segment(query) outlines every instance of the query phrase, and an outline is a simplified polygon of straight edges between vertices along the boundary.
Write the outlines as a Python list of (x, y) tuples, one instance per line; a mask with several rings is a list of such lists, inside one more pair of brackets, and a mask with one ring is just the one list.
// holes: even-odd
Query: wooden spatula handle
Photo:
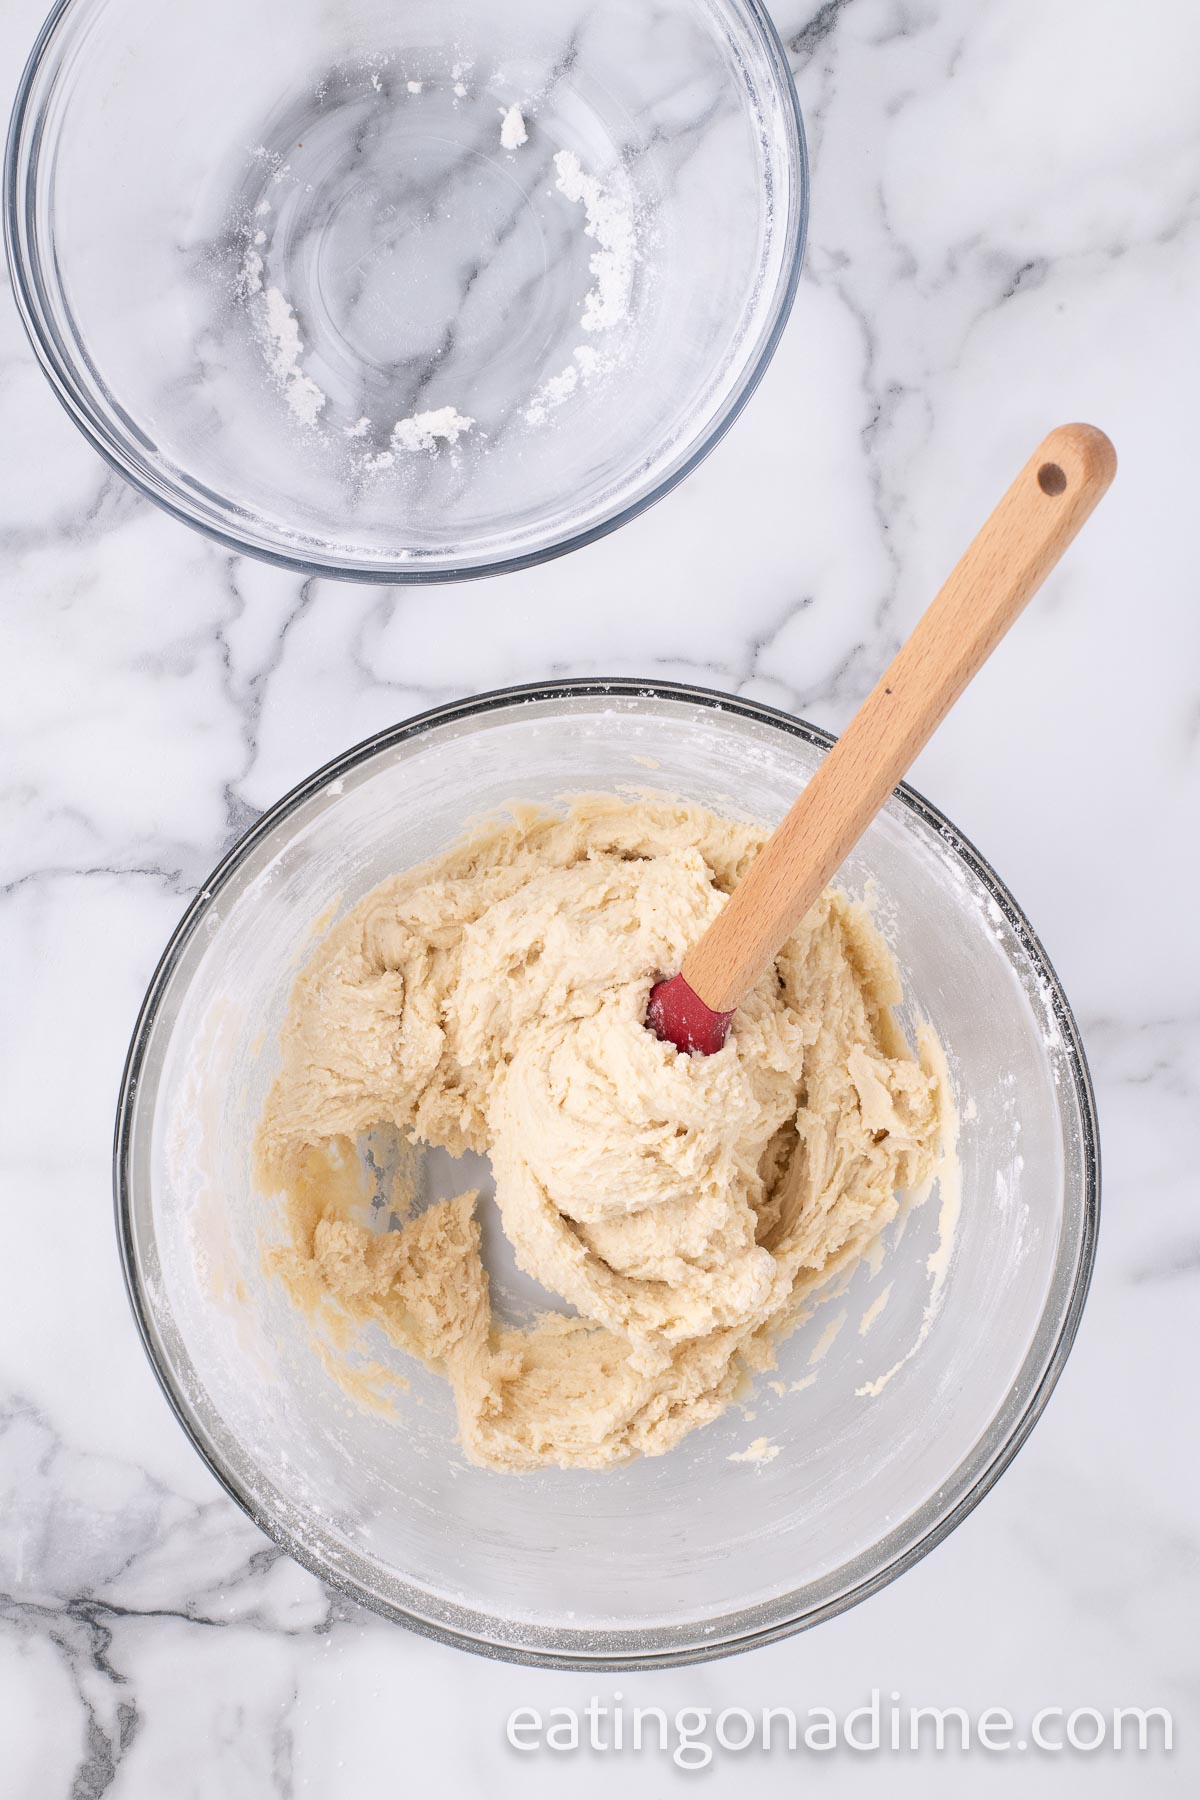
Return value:
[(782, 947), (949, 710), (1073, 540), (1112, 481), (1117, 463), (1109, 438), (1092, 426), (1071, 423), (1052, 430), (997, 506), (861, 708), (756, 859), (729, 902), (683, 962), (682, 975), (693, 990), (713, 1011), (728, 1012), (740, 1003)]

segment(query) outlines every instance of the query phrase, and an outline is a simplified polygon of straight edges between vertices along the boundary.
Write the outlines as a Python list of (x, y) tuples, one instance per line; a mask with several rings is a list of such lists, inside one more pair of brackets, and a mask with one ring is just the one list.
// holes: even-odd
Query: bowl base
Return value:
[[(266, 124), (235, 189), (230, 236), (241, 328), (253, 336), (267, 368), (302, 423), (349, 436), (361, 461), (378, 471), (398, 421), (449, 408), (473, 421), (453, 448), (486, 448), (517, 425), (538, 425), (562, 403), (575, 403), (619, 357), (633, 295), (609, 308), (607, 329), (586, 329), (595, 283), (595, 207), (565, 191), (555, 156), (569, 151), (586, 182), (602, 171), (604, 204), (635, 231), (636, 205), (613, 132), (567, 69), (556, 74), (534, 95), (497, 71), (482, 79), (460, 62), (439, 66), (429, 52), (397, 54), (323, 76)], [(521, 109), (526, 141), (509, 149), (500, 139), (505, 115)], [(632, 291), (636, 262), (630, 257), (624, 274)]]

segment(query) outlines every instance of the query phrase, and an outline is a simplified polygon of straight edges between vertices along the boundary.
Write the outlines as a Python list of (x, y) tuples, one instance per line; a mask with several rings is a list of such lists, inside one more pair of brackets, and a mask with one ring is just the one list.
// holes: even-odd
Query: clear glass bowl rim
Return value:
[(784, 44), (763, 0), (725, 0), (744, 14), (749, 28), (757, 34), (773, 70), (788, 129), (790, 158), (796, 170), (783, 239), (787, 252), (768, 321), (735, 386), (690, 452), (648, 489), (607, 518), (536, 549), (474, 564), (428, 568), (395, 562), (366, 567), (294, 554), (225, 528), (189, 506), (182, 491), (139, 452), (132, 431), (122, 430), (119, 411), (110, 418), (94, 404), (75, 377), (73, 360), (54, 328), (35, 245), (37, 213), (33, 177), (41, 147), (41, 124), (29, 111), (42, 64), (61, 28), (70, 30), (69, 14), (94, 5), (96, 0), (56, 0), (29, 54), (14, 101), (6, 142), (3, 209), (6, 255), (16, 306), (38, 362), (68, 415), (99, 455), (137, 491), (176, 519), (226, 548), (313, 578), (406, 585), (436, 584), (477, 579), (534, 567), (598, 540), (628, 523), (669, 494), (707, 457), (734, 423), (766, 372), (788, 321), (798, 288), (807, 234), (810, 184), (806, 139), (797, 92)]
[[(782, 730), (826, 752), (836, 740), (829, 731), (767, 705), (688, 684), (618, 678), (567, 680), (509, 687), (441, 705), (373, 735), (314, 772), (263, 814), (223, 858), (184, 914), (161, 957), (138, 1015), (123, 1075), (114, 1134), (114, 1194), (116, 1229), (128, 1297), (147, 1358), (178, 1421), (217, 1481), (253, 1522), (287, 1554), (336, 1591), (430, 1638), (500, 1660), (559, 1669), (610, 1671), (680, 1666), (720, 1658), (778, 1640), (836, 1616), (890, 1583), (941, 1543), (989, 1492), (1024, 1443), (1047, 1403), (1073, 1345), (1090, 1284), (1096, 1251), (1100, 1208), (1100, 1150), (1093, 1088), (1080, 1034), (1061, 984), (1033, 928), (991, 866), (938, 809), (905, 782), (896, 789), (896, 799), (921, 822), (950, 837), (953, 852), (999, 906), (1044, 985), (1061, 1033), (1080, 1125), (1080, 1231), (1057, 1335), (1045, 1354), (1043, 1370), (1011, 1417), (1014, 1395), (1038, 1346), (1031, 1345), (1019, 1378), (985, 1434), (942, 1489), (865, 1554), (880, 1559), (873, 1571), (843, 1581), (852, 1563), (821, 1581), (811, 1601), (812, 1585), (778, 1597), (770, 1606), (787, 1612), (764, 1623), (759, 1606), (725, 1616), (717, 1641), (677, 1646), (668, 1627), (612, 1633), (594, 1655), (586, 1650), (586, 1632), (548, 1629), (540, 1646), (500, 1641), (418, 1615), (373, 1593), (326, 1566), (280, 1522), (261, 1509), (223, 1464), (160, 1354), (147, 1297), (141, 1281), (132, 1212), (131, 1150), (135, 1099), (156, 1013), (184, 948), (201, 927), (215, 899), (256, 845), (325, 786), (380, 753), (440, 726), (531, 703), (581, 698), (665, 700), (706, 707)], [(1061, 1250), (1046, 1311), (1051, 1310), (1063, 1275)], [(947, 1487), (958, 1492), (949, 1508), (938, 1503)]]

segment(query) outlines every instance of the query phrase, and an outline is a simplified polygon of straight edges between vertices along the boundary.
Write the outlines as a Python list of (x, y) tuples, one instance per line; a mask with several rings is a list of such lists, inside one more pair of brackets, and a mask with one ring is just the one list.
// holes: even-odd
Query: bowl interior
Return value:
[(751, 0), (509, 0), (502, 8), (463, 0), (174, 0), (169, 31), (154, 0), (69, 0), (47, 37), (18, 110), (10, 198), (17, 279), (36, 336), (79, 420), (136, 481), (197, 524), (266, 555), (368, 578), (467, 573), (540, 556), (617, 521), (677, 476), (730, 418), (772, 345), (790, 301), (803, 237), (803, 147), (791, 78), (773, 30)]
[[(197, 1441), (248, 1508), (297, 1554), (374, 1605), (503, 1653), (590, 1660), (706, 1654), (843, 1604), (928, 1542), (1012, 1443), (1056, 1354), (1082, 1276), (1090, 1206), (1083, 1078), (1061, 1027), (1057, 994), (1010, 908), (946, 828), (914, 802), (892, 801), (844, 872), (852, 892), (877, 884), (877, 914), (904, 972), (907, 1027), (927, 1018), (946, 1047), (961, 1109), (961, 1214), (943, 1286), (930, 1270), (955, 1195), (935, 1195), (892, 1228), (883, 1261), (867, 1263), (781, 1347), (778, 1371), (758, 1380), (752, 1398), (666, 1456), (600, 1474), (552, 1471), (507, 1478), (469, 1467), (456, 1447), (447, 1389), (376, 1339), (357, 1352), (406, 1376), (391, 1417), (349, 1399), (261, 1258), (274, 1221), (250, 1180), (250, 1139), (277, 1061), (276, 1040), (293, 975), (312, 947), (314, 920), (349, 906), (384, 876), (442, 850), (473, 816), (516, 798), (548, 803), (564, 793), (650, 788), (768, 823), (780, 817), (823, 753), (820, 734), (668, 694), (570, 694), (453, 709), (439, 722), (352, 756), (265, 823), (199, 907), (166, 965), (136, 1043), (122, 1148), (129, 1268), (153, 1357)], [(487, 1179), (479, 1158), (464, 1172), (438, 1152), (425, 1169), (431, 1197)], [(729, 1460), (763, 1434), (781, 1451), (767, 1464)], [(520, 1283), (498, 1253), (495, 1279), (518, 1300)]]

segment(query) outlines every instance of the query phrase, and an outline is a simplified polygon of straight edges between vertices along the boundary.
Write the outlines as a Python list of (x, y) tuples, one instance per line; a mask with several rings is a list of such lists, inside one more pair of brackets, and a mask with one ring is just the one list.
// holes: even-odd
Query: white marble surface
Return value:
[[(4, 655), (2, 940), (3, 1250), (0, 1343), (0, 1795), (14, 1799), (296, 1795), (377, 1800), (403, 1793), (627, 1793), (796, 1791), (814, 1765), (760, 1757), (691, 1777), (651, 1758), (517, 1758), (502, 1739), (512, 1705), (582, 1704), (593, 1690), (644, 1705), (859, 1705), (873, 1686), (941, 1706), (1168, 1705), (1176, 1716), (1173, 1757), (1016, 1757), (834, 1756), (820, 1766), (837, 1793), (988, 1794), (1017, 1778), (1028, 1795), (1190, 1792), (1200, 1766), (1200, 1533), (1193, 1369), (1200, 1254), (1194, 1162), (1200, 1063), (1196, 824), (1200, 790), (1200, 621), (1194, 561), (1197, 282), (1200, 277), (1200, 13), (1184, 0), (1132, 12), (1114, 0), (777, 0), (809, 125), (815, 189), (808, 263), (791, 327), (762, 390), (718, 453), (670, 499), (614, 538), (538, 571), (440, 594), (344, 588), (232, 558), (140, 502), (87, 449), (49, 394), (7, 298), (0, 305), (0, 638)], [(1095, 1286), (1075, 1352), (1042, 1423), (998, 1488), (940, 1550), (882, 1595), (805, 1637), (699, 1670), (597, 1679), (497, 1666), (439, 1647), (343, 1605), (273, 1549), (218, 1491), (168, 1414), (129, 1323), (108, 1203), (111, 1118), (128, 1031), (161, 945), (208, 867), (257, 812), (318, 763), (377, 728), (453, 694), (555, 674), (657, 673), (752, 694), (838, 727), (996, 494), (1048, 424), (1080, 415), (1105, 424), (1123, 456), (1118, 485), (1080, 545), (920, 761), (914, 779), (988, 854), (1039, 928), (1082, 1022), (1097, 1084), (1106, 1164), (1105, 1212)], [(10, 0), (0, 20), (0, 67), (10, 88), (39, 17), (40, 0)]]

